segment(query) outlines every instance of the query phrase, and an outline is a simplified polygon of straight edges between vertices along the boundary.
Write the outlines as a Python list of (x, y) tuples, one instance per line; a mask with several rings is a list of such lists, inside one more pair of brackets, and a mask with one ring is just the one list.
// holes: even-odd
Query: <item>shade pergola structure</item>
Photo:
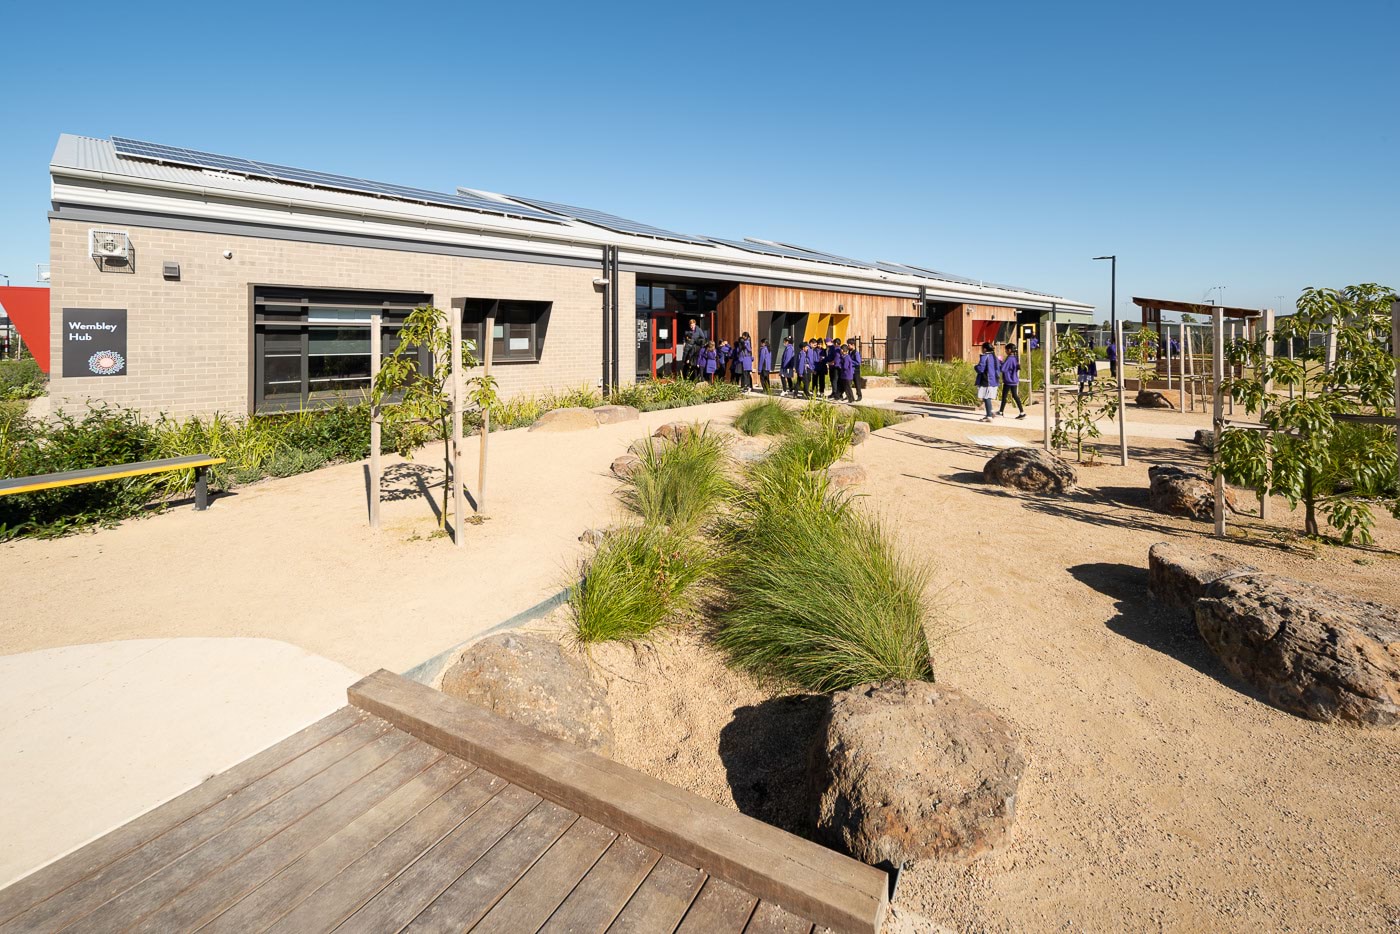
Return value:
[(1131, 301), (1142, 309), (1142, 327), (1153, 325), (1158, 334), (1159, 341), (1163, 338), (1162, 325), (1162, 312), (1167, 311), (1201, 315), (1208, 318), (1217, 310), (1222, 311), (1224, 317), (1245, 320), (1263, 318), (1264, 310), (1233, 307), (1224, 307), (1208, 304), (1149, 298), (1135, 297)]

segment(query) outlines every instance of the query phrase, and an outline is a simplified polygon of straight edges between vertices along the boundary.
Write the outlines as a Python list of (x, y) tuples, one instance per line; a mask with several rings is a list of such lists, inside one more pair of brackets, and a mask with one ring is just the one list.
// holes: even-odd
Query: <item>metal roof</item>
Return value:
[[(1052, 304), (1089, 309), (1093, 306), (1039, 292), (988, 283), (901, 263), (868, 263), (809, 248), (794, 248), (775, 240), (712, 240), (707, 243), (673, 242), (616, 229), (581, 218), (560, 217), (559, 222), (487, 214), (451, 207), (258, 178), (230, 172), (119, 156), (110, 140), (61, 134), (49, 166), (57, 184), (60, 177), (125, 183), (139, 188), (193, 191), (210, 199), (278, 204), (280, 223), (292, 223), (286, 208), (309, 207), (322, 227), (334, 216), (357, 222), (379, 217), (398, 227), (411, 222), (414, 235), (420, 238), (438, 228), (476, 231), (486, 237), (507, 237), (532, 243), (561, 242), (577, 249), (591, 245), (615, 245), (638, 257), (638, 261), (690, 262), (713, 277), (742, 279), (747, 275), (783, 275), (809, 278), (812, 283), (828, 289), (891, 288), (917, 289), (933, 278), (947, 284), (946, 289), (965, 300), (1019, 307), (1043, 307)], [(509, 205), (512, 199), (501, 194), (463, 189)], [(67, 185), (63, 194), (82, 203), (81, 190)]]

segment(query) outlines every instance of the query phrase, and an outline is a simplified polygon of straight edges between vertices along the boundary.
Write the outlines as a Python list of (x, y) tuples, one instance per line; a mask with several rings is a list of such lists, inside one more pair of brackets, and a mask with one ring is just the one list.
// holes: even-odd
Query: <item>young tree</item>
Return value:
[[(1050, 440), (1057, 452), (1073, 443), (1078, 461), (1082, 462), (1086, 440), (1091, 441), (1102, 436), (1097, 423), (1101, 420), (1114, 418), (1118, 412), (1117, 392), (1109, 392), (1099, 386), (1097, 380), (1091, 380), (1086, 386), (1081, 382), (1081, 390), (1070, 397), (1072, 401), (1066, 401), (1064, 393), (1057, 393), (1055, 404), (1055, 426)], [(1068, 381), (1068, 373), (1077, 375), (1082, 368), (1089, 368), (1092, 373), (1096, 365), (1096, 353), (1078, 332), (1068, 331), (1057, 340), (1051, 363), (1056, 383)], [(1097, 450), (1090, 444), (1091, 455)]]
[[(432, 306), (421, 306), (409, 312), (399, 333), (399, 345), (384, 359), (372, 388), (373, 403), (381, 408), (386, 426), (396, 428), (389, 436), (396, 438), (398, 454), (411, 458), (414, 450), (435, 440), (443, 441), (445, 476), (442, 507), (439, 514), (439, 529), (444, 529), (449, 503), (448, 490), (460, 486), (460, 478), (454, 477), (451, 453), (453, 406), (451, 387), (452, 371), (451, 333), (447, 312)], [(466, 395), (462, 403), (475, 405), (479, 410), (489, 408), (496, 400), (495, 381), (479, 376), (464, 380)], [(462, 340), (460, 365), (466, 370), (476, 365), (472, 342)], [(426, 374), (420, 367), (420, 348), (427, 348), (430, 365)]]
[(1152, 373), (1155, 377), (1159, 346), (1159, 336), (1155, 330), (1141, 328), (1130, 335), (1125, 334), (1124, 341), (1129, 345), (1126, 358), (1137, 364), (1140, 388), (1144, 388), (1149, 375), (1149, 365)]
[[(1373, 283), (1337, 290), (1308, 288), (1297, 301), (1295, 314), (1279, 319), (1275, 334), (1230, 342), (1226, 358), (1245, 375), (1227, 379), (1227, 392), (1269, 431), (1226, 428), (1218, 440), (1216, 469), (1233, 482), (1284, 496), (1294, 509), (1302, 502), (1306, 535), (1319, 536), (1318, 510), (1341, 535), (1344, 543), (1371, 541), (1372, 507), (1378, 504), (1400, 518), (1394, 427), (1354, 423), (1341, 416), (1356, 414), (1394, 417), (1394, 353), (1390, 345), (1390, 303), (1396, 299), (1392, 290)], [(1300, 339), (1293, 358), (1265, 356), (1264, 341)], [(1336, 360), (1329, 368), (1327, 342), (1311, 343), (1308, 336), (1329, 331), (1335, 328)]]

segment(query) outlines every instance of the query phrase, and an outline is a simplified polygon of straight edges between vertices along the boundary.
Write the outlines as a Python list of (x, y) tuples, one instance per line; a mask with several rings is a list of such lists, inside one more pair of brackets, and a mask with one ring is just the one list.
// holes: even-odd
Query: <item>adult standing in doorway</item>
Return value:
[(688, 320), (688, 326), (683, 355), (683, 375), (689, 379), (700, 378), (699, 367), (699, 355), (708, 342), (708, 335), (704, 328), (700, 326), (694, 318)]
[(984, 403), (985, 416), (980, 421), (991, 422), (993, 418), (992, 406), (997, 394), (999, 379), (1000, 362), (997, 358), (992, 343), (984, 342), (981, 346), (981, 354), (975, 368), (975, 382), (978, 398)]

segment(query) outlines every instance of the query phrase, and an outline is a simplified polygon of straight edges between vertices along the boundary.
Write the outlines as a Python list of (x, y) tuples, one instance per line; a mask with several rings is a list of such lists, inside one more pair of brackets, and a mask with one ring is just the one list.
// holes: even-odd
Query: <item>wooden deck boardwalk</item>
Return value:
[(885, 909), (885, 874), (712, 803), (382, 671), (351, 688), (351, 705), (0, 892), (0, 934), (25, 931), (380, 932), (746, 932), (877, 931)]

